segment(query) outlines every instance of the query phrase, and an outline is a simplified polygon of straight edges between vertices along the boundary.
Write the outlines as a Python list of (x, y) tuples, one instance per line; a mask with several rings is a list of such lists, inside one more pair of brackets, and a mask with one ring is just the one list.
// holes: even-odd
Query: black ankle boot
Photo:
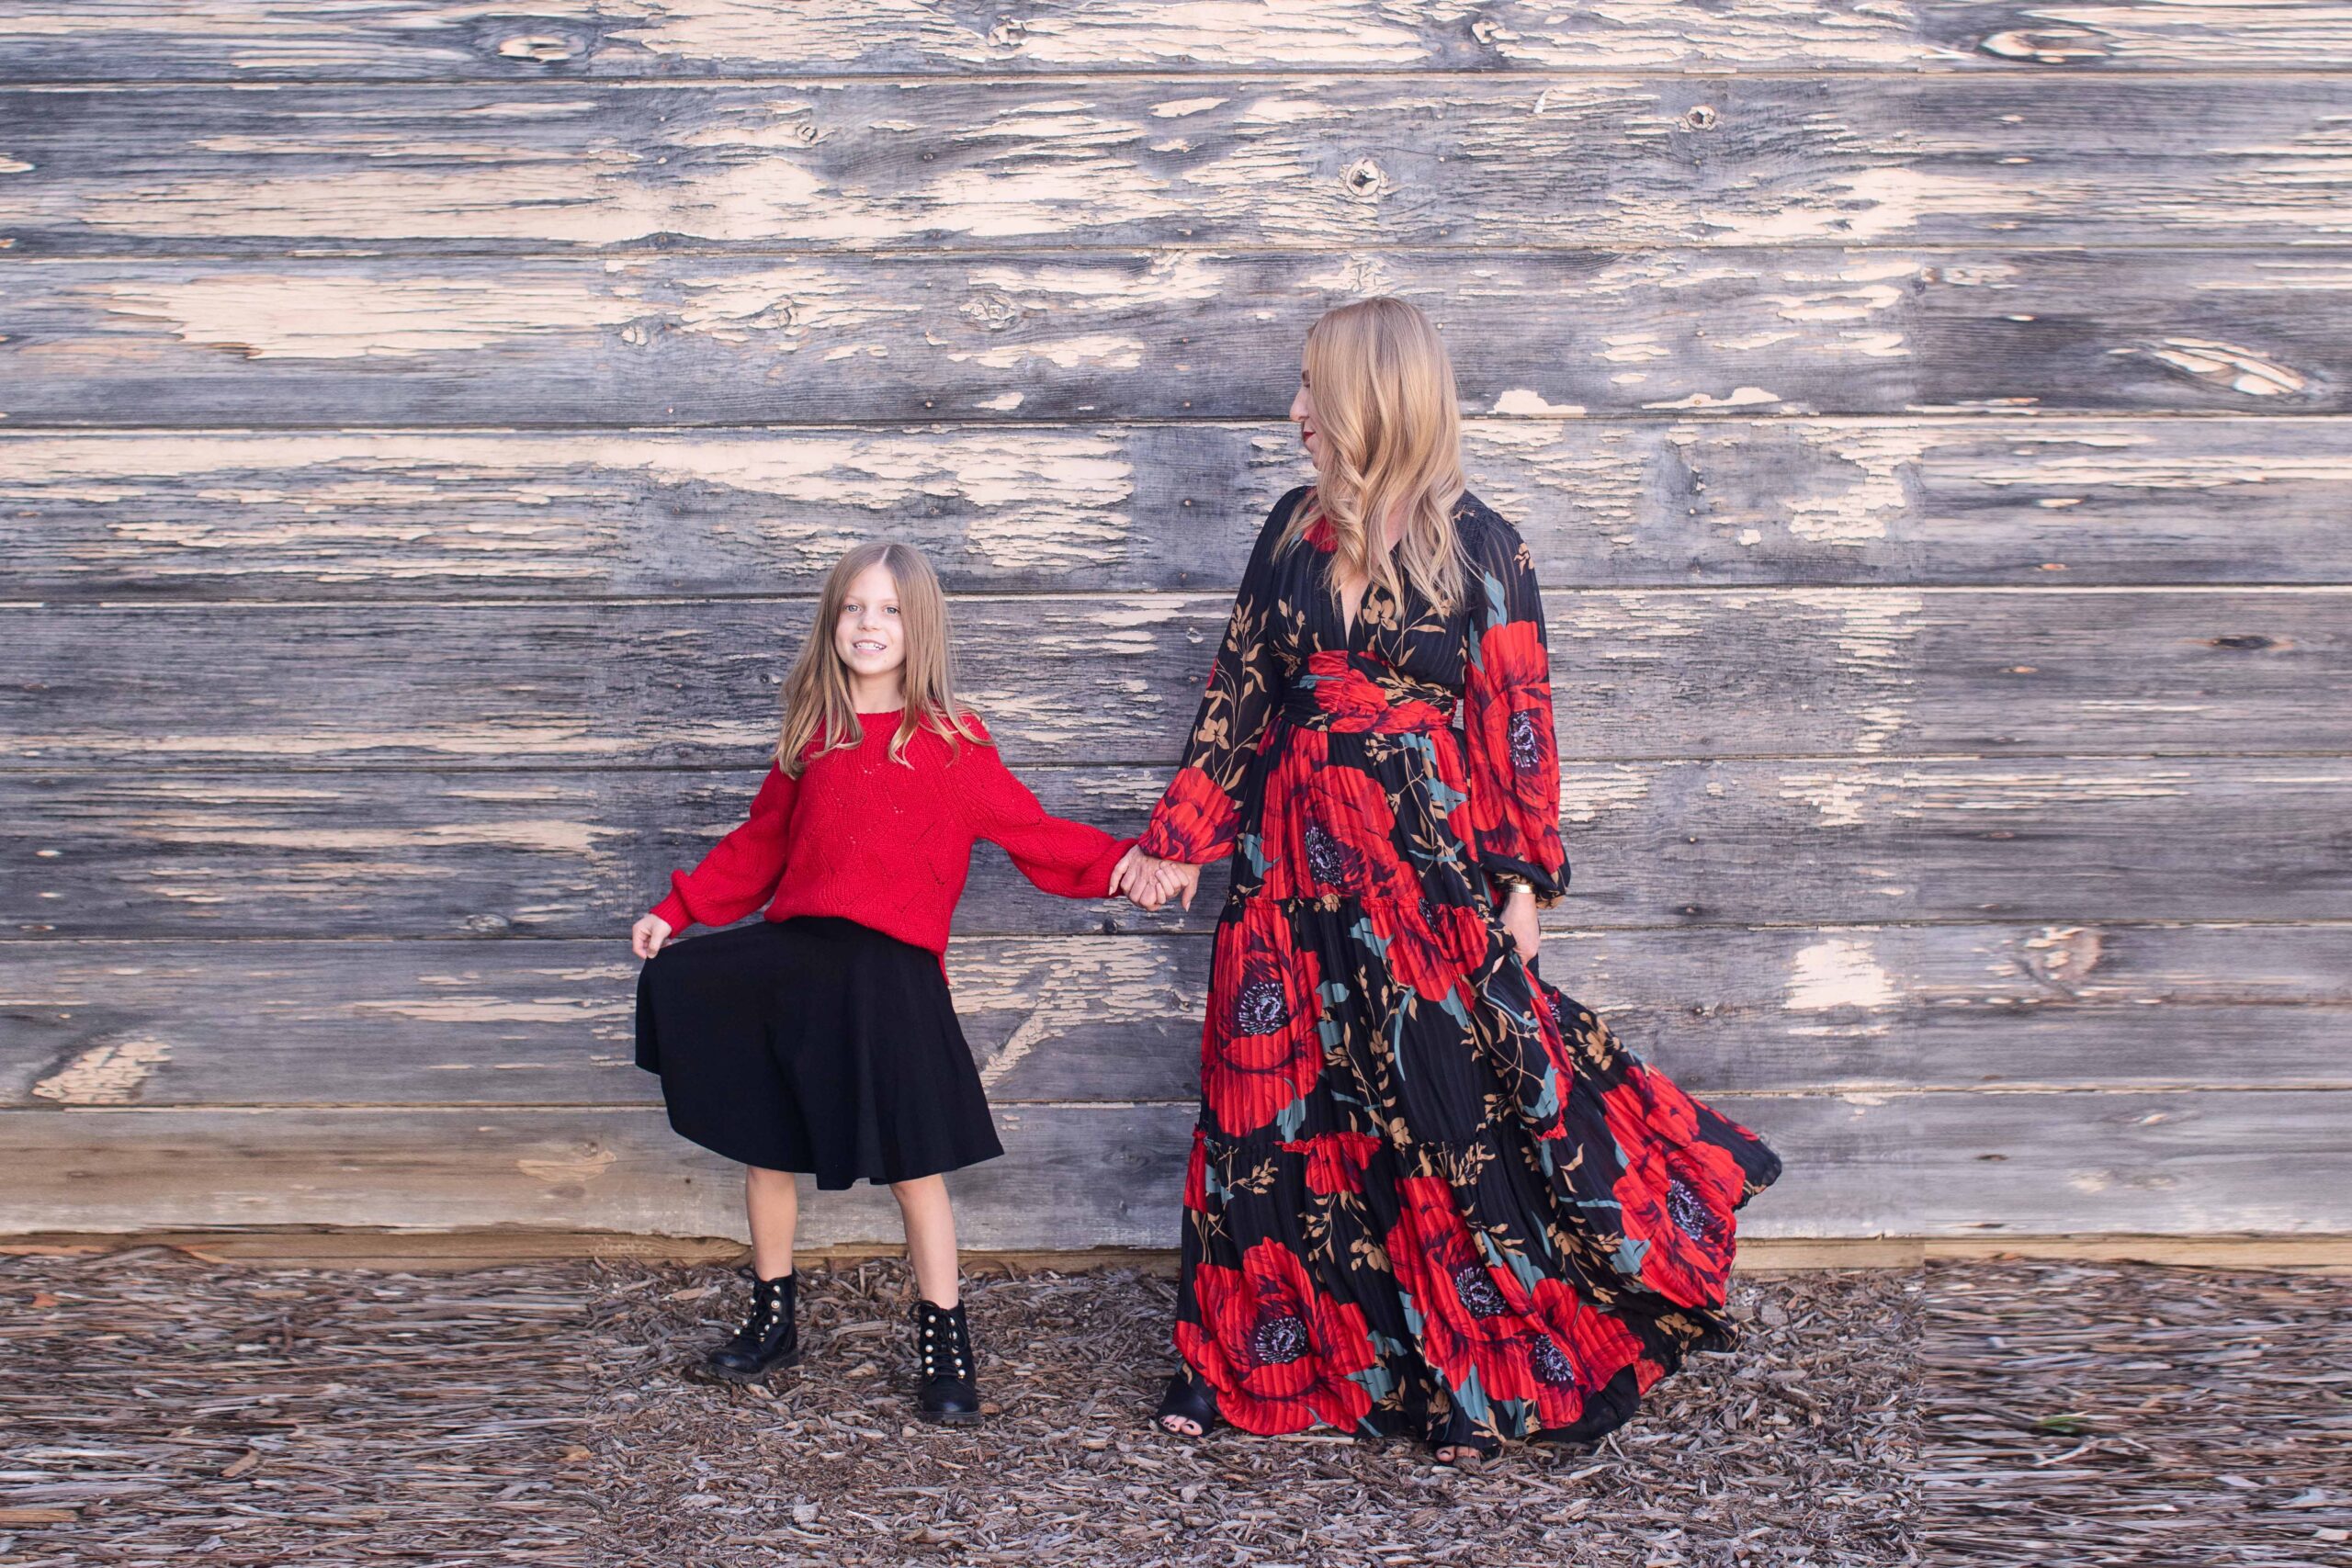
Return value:
[(730, 1339), (708, 1352), (702, 1366), (708, 1376), (731, 1383), (754, 1383), (775, 1370), (797, 1365), (801, 1358), (795, 1320), (797, 1273), (763, 1280), (754, 1274), (751, 1306), (746, 1320)]
[(975, 1425), (982, 1419), (976, 1381), (976, 1361), (970, 1340), (964, 1303), (945, 1310), (919, 1298), (915, 1309), (919, 1376), (918, 1412), (924, 1420), (953, 1425)]

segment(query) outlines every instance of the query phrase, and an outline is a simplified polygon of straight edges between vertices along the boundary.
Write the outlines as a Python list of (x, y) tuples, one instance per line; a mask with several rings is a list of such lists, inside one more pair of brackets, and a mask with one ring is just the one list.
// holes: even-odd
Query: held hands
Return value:
[(1181, 897), (1182, 907), (1188, 910), (1197, 887), (1201, 868), (1197, 865), (1159, 859), (1132, 847), (1119, 861), (1112, 874), (1110, 889), (1113, 896), (1125, 895), (1140, 908), (1156, 911), (1172, 897)]
[(669, 924), (659, 917), (649, 913), (636, 922), (631, 931), (632, 945), (635, 954), (641, 959), (650, 959), (660, 951), (673, 932)]

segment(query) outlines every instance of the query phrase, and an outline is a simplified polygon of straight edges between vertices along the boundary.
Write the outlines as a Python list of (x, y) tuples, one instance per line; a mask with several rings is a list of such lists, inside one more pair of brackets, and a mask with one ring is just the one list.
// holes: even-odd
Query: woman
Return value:
[(1540, 595), (1526, 548), (1510, 525), (1465, 491), (1453, 374), (1433, 326), (1408, 302), (1375, 298), (1328, 312), (1309, 333), (1293, 409), (1317, 479), (1277, 502), (1253, 550), (1182, 761), (1139, 844), (1138, 902), (1192, 897), (1201, 863), (1233, 853), (1232, 886), (1215, 935), (1199, 1118), (1187, 1174), (1175, 1345), (1183, 1361), (1159, 1412), (1169, 1430), (1198, 1435), (1219, 1418), (1269, 1435), (1314, 1427), (1424, 1437), (1442, 1463), (1476, 1464), (1511, 1437), (1589, 1441), (1623, 1423), (1688, 1350), (1732, 1343), (1723, 1309), (1737, 1207), (1780, 1174), (1773, 1152), (1624, 1051), (1593, 1013), (1538, 979), (1536, 908), (1558, 900), (1568, 875), (1557, 826), (1559, 784)]

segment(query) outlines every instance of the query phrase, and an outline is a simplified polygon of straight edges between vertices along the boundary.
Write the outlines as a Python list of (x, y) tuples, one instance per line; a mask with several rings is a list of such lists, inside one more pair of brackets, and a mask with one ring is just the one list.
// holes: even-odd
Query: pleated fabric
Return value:
[(670, 1123), (680, 1134), (734, 1161), (777, 1170), (814, 1173), (819, 1189), (903, 1181), (962, 1168), (1003, 1153), (936, 953), (840, 917), (801, 916), (735, 928), (666, 944), (640, 971), (636, 1009), (636, 1065), (660, 1076)]

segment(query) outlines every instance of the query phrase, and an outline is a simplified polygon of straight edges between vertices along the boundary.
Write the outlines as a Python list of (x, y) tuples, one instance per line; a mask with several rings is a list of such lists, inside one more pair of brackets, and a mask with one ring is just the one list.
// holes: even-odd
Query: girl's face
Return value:
[(854, 675), (870, 677), (884, 675), (901, 668), (907, 656), (896, 582), (886, 566), (876, 562), (857, 575), (849, 585), (833, 633), (835, 650)]
[(1302, 365), (1298, 389), (1287, 416), (1300, 426), (1302, 442), (1311, 460), (1320, 468), (1323, 457), (1321, 434), (1317, 425), (1314, 401), (1307, 372)]

